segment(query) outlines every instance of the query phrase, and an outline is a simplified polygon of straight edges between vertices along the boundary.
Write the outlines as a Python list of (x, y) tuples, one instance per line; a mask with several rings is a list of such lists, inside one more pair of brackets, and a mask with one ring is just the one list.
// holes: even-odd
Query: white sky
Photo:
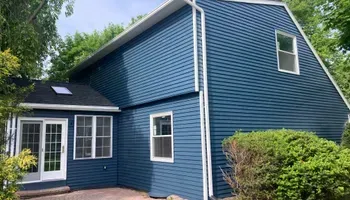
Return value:
[(162, 4), (166, 0), (75, 0), (74, 8), (74, 12), (72, 16), (66, 18), (64, 12), (60, 16), (57, 25), (59, 34), (63, 37), (69, 34), (72, 35), (77, 31), (82, 32), (91, 32), (96, 29), (97, 30), (101, 30), (105, 27), (110, 23), (121, 24), (127, 25), (130, 21), (132, 17), (136, 17), (137, 15), (146, 14), (150, 12)]

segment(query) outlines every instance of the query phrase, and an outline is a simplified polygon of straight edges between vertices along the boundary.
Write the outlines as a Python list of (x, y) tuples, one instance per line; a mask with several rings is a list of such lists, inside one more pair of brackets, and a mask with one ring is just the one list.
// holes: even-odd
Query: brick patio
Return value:
[(36, 198), (30, 199), (33, 200), (153, 200), (152, 198), (148, 197), (147, 193), (137, 191), (129, 189), (123, 188), (108, 188), (106, 189), (101, 189), (85, 190), (77, 191), (65, 194)]

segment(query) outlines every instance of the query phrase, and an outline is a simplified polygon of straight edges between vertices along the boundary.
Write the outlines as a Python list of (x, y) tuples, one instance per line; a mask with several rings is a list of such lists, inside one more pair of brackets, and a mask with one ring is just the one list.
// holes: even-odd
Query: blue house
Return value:
[(75, 189), (122, 186), (167, 194), (176, 194), (189, 199), (204, 199), (230, 196), (231, 190), (224, 181), (221, 170), (227, 166), (221, 145), (222, 140), (238, 130), (246, 131), (287, 128), (312, 131), (325, 138), (339, 142), (345, 123), (348, 119), (350, 105), (329, 73), (289, 9), (283, 2), (264, 0), (168, 0), (142, 20), (111, 41), (70, 71), (70, 83), (36, 82), (34, 92), (28, 96), (24, 105), (34, 109), (26, 115), (10, 119), (8, 125), (12, 139), (8, 145), (8, 151), (14, 154), (25, 148), (31, 149), (39, 158), (38, 166), (33, 168), (23, 182), (23, 188), (29, 190), (65, 186)]

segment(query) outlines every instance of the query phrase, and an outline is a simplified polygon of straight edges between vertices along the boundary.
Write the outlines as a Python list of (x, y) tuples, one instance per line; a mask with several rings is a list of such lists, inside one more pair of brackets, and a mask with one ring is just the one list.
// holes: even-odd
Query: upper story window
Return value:
[(154, 114), (150, 116), (150, 122), (151, 138), (150, 143), (151, 143), (150, 147), (151, 155), (151, 161), (169, 162), (173, 162), (174, 161), (173, 144), (173, 117), (172, 112), (166, 112), (168, 113), (164, 113)]
[(83, 159), (104, 158), (108, 158), (112, 157), (112, 116), (87, 116), (77, 115), (75, 118), (75, 136), (74, 155), (74, 159)]
[(299, 68), (299, 64), (297, 47), (297, 43), (296, 36), (279, 31), (276, 31), (276, 43), (277, 47), (278, 67), (279, 71), (287, 72), (289, 73), (298, 74), (300, 73)]

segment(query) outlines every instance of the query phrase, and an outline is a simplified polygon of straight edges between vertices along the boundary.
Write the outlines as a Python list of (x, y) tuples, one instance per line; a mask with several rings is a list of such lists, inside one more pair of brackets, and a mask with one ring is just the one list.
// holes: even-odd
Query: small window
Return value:
[(296, 37), (292, 35), (278, 31), (276, 31), (276, 43), (277, 47), (278, 67), (279, 71), (288, 72), (290, 73), (299, 74), (299, 66), (298, 59), (297, 46)]
[(72, 92), (68, 89), (66, 87), (52, 86), (51, 87), (54, 91), (56, 94), (65, 95), (72, 95)]
[(112, 117), (108, 116), (76, 116), (75, 135), (75, 154), (74, 158), (77, 159), (102, 158), (108, 158), (112, 157)]
[(173, 162), (174, 155), (173, 154), (173, 116), (172, 112), (168, 112), (166, 113), (154, 114), (150, 116), (151, 138), (151, 142), (150, 140), (151, 145), (150, 149), (151, 153), (151, 160), (153, 161), (168, 162)]

